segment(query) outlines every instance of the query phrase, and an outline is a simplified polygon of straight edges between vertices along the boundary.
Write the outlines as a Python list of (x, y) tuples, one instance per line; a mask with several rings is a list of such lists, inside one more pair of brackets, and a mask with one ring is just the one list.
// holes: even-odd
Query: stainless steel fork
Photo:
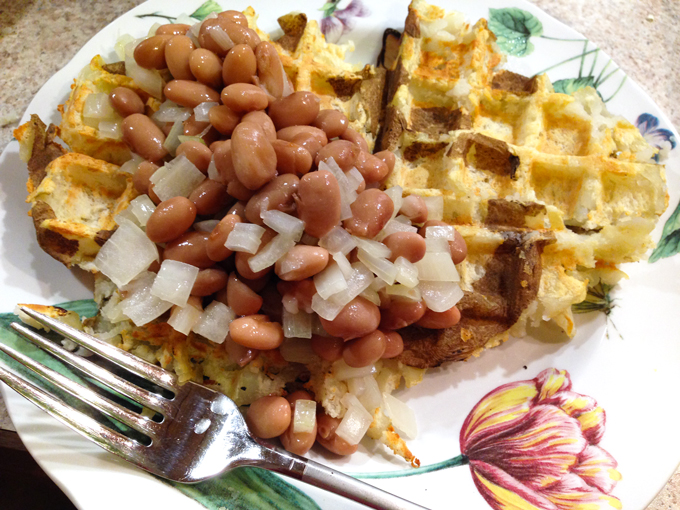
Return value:
[(0, 380), (49, 414), (110, 452), (155, 475), (181, 483), (199, 482), (240, 466), (253, 466), (270, 470), (327, 490), (376, 509), (399, 509), (408, 510), (424, 508), (325, 466), (274, 446), (252, 436), (238, 408), (231, 399), (206, 387), (190, 382), (179, 385), (174, 374), (61, 322), (22, 306), (22, 311), (40, 323), (130, 372), (174, 394), (171, 398), (138, 386), (84, 358), (77, 356), (21, 324), (11, 323), (12, 328), (38, 346), (123, 395), (162, 415), (162, 421), (157, 421), (132, 411), (88, 388), (67, 378), (25, 355), (1, 343), (1, 350), (53, 384), (108, 416), (125, 424), (149, 439), (147, 444), (107, 427), (46, 391), (0, 367)]

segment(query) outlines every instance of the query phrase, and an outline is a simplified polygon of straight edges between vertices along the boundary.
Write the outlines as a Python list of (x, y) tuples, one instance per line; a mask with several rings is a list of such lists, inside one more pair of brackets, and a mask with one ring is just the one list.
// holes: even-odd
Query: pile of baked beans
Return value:
[[(311, 92), (294, 92), (273, 44), (261, 40), (240, 12), (226, 11), (202, 23), (197, 37), (190, 37), (188, 25), (166, 24), (134, 48), (135, 62), (145, 69), (168, 70), (173, 78), (164, 87), (165, 98), (181, 106), (192, 109), (205, 102), (218, 103), (209, 110), (209, 122), (197, 121), (194, 114), (184, 122), (184, 135), (203, 138), (182, 142), (176, 150), (207, 176), (212, 163), (218, 174), (206, 179), (186, 197), (178, 196), (160, 202), (149, 179), (171, 156), (163, 145), (173, 123), (158, 123), (146, 114), (141, 97), (130, 88), (118, 87), (109, 96), (112, 105), (122, 117), (123, 138), (143, 159), (132, 179), (137, 192), (148, 195), (157, 206), (146, 225), (147, 238), (158, 244), (163, 260), (177, 260), (200, 269), (188, 303), (200, 309), (204, 301), (215, 299), (229, 306), (238, 317), (231, 322), (225, 348), (232, 359), (243, 367), (263, 350), (277, 349), (285, 341), (281, 322), (282, 302), (294, 300), (299, 309), (311, 314), (312, 299), (316, 291), (313, 277), (325, 269), (332, 254), (315, 243), (339, 224), (353, 236), (373, 239), (394, 215), (394, 202), (378, 187), (395, 166), (395, 156), (386, 150), (372, 155), (364, 138), (350, 127), (346, 115), (334, 109), (320, 110), (320, 99)], [(342, 359), (351, 367), (365, 367), (380, 359), (397, 357), (404, 348), (398, 329), (414, 324), (427, 328), (447, 328), (459, 322), (460, 314), (456, 307), (440, 313), (429, 310), (424, 303), (381, 294), (380, 306), (359, 295), (344, 307), (334, 320), (320, 319), (327, 336), (312, 335), (311, 348), (320, 358), (331, 362)], [(313, 400), (313, 396), (301, 390), (284, 397), (268, 396), (253, 402), (246, 415), (253, 433), (264, 438), (280, 437), (285, 449), (304, 455), (316, 441), (337, 454), (350, 454), (358, 448), (333, 434), (341, 420), (328, 416), (319, 408), (314, 432), (294, 433), (292, 423), (296, 400)], [(263, 223), (261, 212), (276, 209), (304, 221), (304, 244), (298, 244), (274, 265), (255, 273), (248, 263), (253, 254), (228, 249), (224, 244), (237, 223), (248, 222), (265, 227), (259, 251), (277, 235)], [(427, 220), (428, 212), (424, 199), (413, 195), (405, 198), (399, 212), (421, 227), (418, 232), (395, 232), (381, 242), (391, 250), (391, 262), (402, 256), (414, 264), (423, 258), (426, 251), (424, 228), (446, 224)], [(318, 166), (332, 159), (345, 173), (356, 167), (363, 178), (357, 189), (358, 197), (351, 205), (352, 217), (341, 221), (341, 192), (336, 176)], [(466, 258), (466, 245), (458, 233), (449, 244), (454, 264)], [(210, 233), (194, 227), (198, 221), (219, 220)], [(348, 255), (349, 262), (357, 262), (356, 249)]]

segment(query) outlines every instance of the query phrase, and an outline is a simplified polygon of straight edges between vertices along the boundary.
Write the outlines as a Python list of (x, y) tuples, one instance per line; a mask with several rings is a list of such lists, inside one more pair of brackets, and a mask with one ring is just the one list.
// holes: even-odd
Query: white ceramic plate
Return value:
[[(609, 316), (599, 313), (576, 315), (578, 334), (568, 342), (555, 330), (545, 327), (522, 339), (512, 340), (467, 363), (456, 363), (429, 372), (421, 385), (400, 394), (417, 412), (420, 434), (408, 444), (425, 466), (456, 457), (460, 453), (459, 434), (466, 416), (482, 397), (504, 383), (532, 379), (549, 366), (569, 371), (574, 391), (593, 397), (606, 412), (606, 432), (599, 445), (614, 457), (623, 476), (611, 493), (629, 509), (643, 509), (671, 475), (680, 460), (680, 434), (676, 433), (680, 415), (675, 391), (680, 384), (678, 328), (680, 257), (675, 256), (652, 263), (642, 262), (624, 268), (630, 276), (615, 292), (616, 305)], [(30, 452), (80, 509), (159, 508), (203, 508), (198, 503), (91, 444), (29, 404), (5, 387), (1, 388), (15, 426)], [(18, 156), (18, 143), (11, 142), (0, 158), (0, 233), (2, 241), (0, 312), (10, 312), (17, 302), (54, 303), (91, 297), (87, 276), (69, 271), (41, 251), (35, 240), (34, 230), (24, 202), (26, 171)], [(606, 76), (618, 67), (583, 37), (522, 0), (440, 1), (446, 8), (463, 11), (471, 21), (491, 15), (489, 9), (517, 7), (541, 21), (544, 38), (534, 32), (529, 40), (536, 48), (526, 57), (509, 57), (507, 67), (528, 76), (547, 69), (552, 80)], [(22, 122), (35, 112), (46, 122), (60, 123), (56, 106), (67, 98), (74, 75), (97, 53), (113, 58), (112, 46), (123, 32), (141, 37), (157, 19), (137, 16), (156, 12), (172, 16), (197, 10), (200, 0), (174, 4), (152, 0), (133, 9), (98, 33), (62, 70), (51, 78), (31, 102)], [(432, 508), (489, 509), (489, 505), (476, 489), (469, 467), (458, 467), (410, 477), (372, 480), (376, 485)], [(611, 111), (635, 123), (642, 114), (649, 114), (641, 130), (652, 140), (669, 148), (670, 122), (641, 89), (618, 70), (597, 87)], [(407, 0), (368, 5), (369, 16), (354, 18), (355, 26), (342, 40), (353, 39), (357, 48), (350, 61), (375, 63), (385, 27), (402, 28), (407, 10)], [(349, 459), (333, 460), (316, 451), (310, 456), (351, 473), (405, 469), (394, 457), (363, 448)], [(265, 0), (254, 2), (262, 30), (277, 30), (276, 17), (291, 11), (305, 11), (311, 19), (321, 19), (322, 2), (289, 1), (284, 3)], [(671, 205), (653, 234), (657, 240), (680, 195), (680, 149), (675, 149), (666, 162)], [(304, 487), (321, 508), (350, 508), (346, 501)], [(244, 9), (250, 2), (229, 1), (229, 8)], [(335, 11), (333, 18), (340, 19), (343, 11)]]

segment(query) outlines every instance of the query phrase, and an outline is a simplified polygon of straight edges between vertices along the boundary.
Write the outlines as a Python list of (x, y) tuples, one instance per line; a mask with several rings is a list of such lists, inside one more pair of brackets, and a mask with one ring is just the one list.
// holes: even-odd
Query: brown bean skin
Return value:
[(371, 365), (377, 361), (383, 356), (387, 344), (386, 335), (379, 330), (375, 330), (367, 335), (347, 342), (344, 344), (342, 355), (345, 362), (348, 366), (357, 368)]
[[(210, 124), (209, 122), (196, 121), (194, 113), (184, 122), (184, 135), (189, 136), (196, 136), (201, 134)], [(206, 139), (206, 143), (209, 144), (210, 143)]]
[(277, 160), (277, 170), (279, 174), (294, 174), (303, 175), (309, 172), (312, 166), (313, 161), (310, 153), (302, 146), (283, 140), (275, 140), (271, 142), (276, 154)]
[(276, 437), (284, 433), (290, 427), (292, 415), (290, 404), (284, 397), (272, 396), (265, 396), (254, 401), (247, 410), (245, 419), (252, 433), (256, 436), (265, 439)]
[(389, 168), (382, 160), (368, 153), (361, 150), (355, 162), (356, 168), (362, 175), (368, 184), (382, 181), (389, 173)]
[(325, 170), (320, 170), (305, 175), (300, 181), (298, 188), (298, 195), (296, 199), (298, 214), (298, 218), (305, 222), (305, 232), (314, 237), (320, 238), (334, 228), (340, 222), (341, 206), (340, 189), (336, 179), (331, 173)]
[(136, 62), (140, 67), (148, 69), (166, 69), (165, 52), (165, 45), (172, 36), (166, 35), (156, 35), (142, 41), (135, 47), (133, 55)]
[(236, 83), (251, 83), (253, 78), (257, 72), (257, 63), (253, 49), (249, 46), (245, 44), (240, 44), (233, 47), (226, 55), (222, 67), (222, 75), (223, 81), (226, 86)]
[(318, 153), (320, 149), (324, 146), (322, 142), (314, 135), (309, 133), (301, 133), (295, 136), (290, 142), (302, 147), (309, 152), (313, 160)]
[(142, 114), (131, 114), (122, 121), (123, 140), (131, 146), (132, 150), (147, 160), (152, 161), (157, 161), (163, 159), (167, 154), (167, 150), (162, 146), (165, 141), (165, 136), (161, 130), (150, 118)]
[(326, 249), (316, 246), (296, 245), (288, 253), (278, 260), (275, 265), (275, 272), (283, 281), (299, 281), (313, 276), (322, 271), (327, 266), (329, 259), (329, 254)]
[(441, 312), (435, 312), (429, 309), (428, 308), (423, 316), (416, 324), (419, 326), (430, 329), (443, 329), (455, 326), (460, 321), (461, 315), (456, 305), (448, 310)]
[(121, 116), (126, 117), (133, 114), (143, 114), (145, 110), (143, 101), (135, 91), (126, 87), (115, 87), (108, 96), (113, 107)]
[(312, 350), (321, 358), (326, 361), (334, 362), (342, 357), (343, 347), (345, 343), (341, 338), (320, 336), (321, 335), (312, 335), (311, 344)]
[(410, 195), (404, 198), (399, 213), (407, 217), (414, 223), (418, 223), (418, 224), (426, 222), (428, 214), (427, 206), (423, 198), (417, 195)]
[(227, 106), (236, 112), (246, 112), (263, 110), (268, 107), (269, 101), (265, 92), (258, 86), (246, 83), (235, 83), (226, 87), (222, 90), (221, 97), (223, 104)]
[[(244, 278), (252, 280), (261, 278), (273, 270), (273, 265), (258, 272), (253, 272), (250, 268), (248, 262), (254, 254), (243, 252), (236, 252), (235, 257), (236, 269), (240, 275)], [(267, 227), (261, 239), (261, 243), (258, 249), (258, 254), (276, 235), (277, 233)]]
[(382, 230), (391, 217), (394, 210), (394, 204), (388, 195), (377, 189), (367, 189), (359, 194), (357, 199), (350, 206), (352, 214), (351, 218), (344, 220), (343, 224), (345, 229), (352, 234), (361, 237), (373, 238)]
[(149, 180), (152, 175), (160, 167), (151, 161), (142, 161), (139, 165), (133, 176), (133, 184), (136, 190), (141, 194), (148, 194), (150, 182)]
[(229, 328), (232, 340), (246, 347), (261, 350), (265, 350), (276, 349), (282, 344), (284, 339), (283, 330), (281, 324), (276, 322), (265, 322), (251, 317), (253, 316), (248, 316), (235, 319), (230, 323)]
[(228, 276), (224, 270), (217, 268), (210, 268), (200, 270), (191, 291), (191, 295), (202, 297), (211, 295), (219, 291), (227, 286)]
[[(304, 455), (310, 450), (316, 440), (317, 432), (316, 422), (311, 432), (302, 432), (294, 433), (292, 421), (287, 430), (280, 436), (280, 440), (284, 448), (290, 452), (299, 455)], [(295, 407), (297, 400), (314, 400), (311, 394), (305, 391), (296, 391), (288, 396), (287, 399), (290, 404), (292, 413), (294, 416)]]
[(190, 29), (190, 25), (186, 24), (167, 24), (159, 26), (155, 35), (185, 35), (188, 31)]
[(275, 127), (270, 117), (263, 111), (253, 111), (247, 113), (242, 117), (241, 121), (254, 123), (260, 127), (268, 140), (273, 143), (277, 139)]
[(209, 258), (214, 261), (222, 261), (231, 255), (232, 251), (224, 246), (229, 235), (237, 223), (241, 223), (242, 221), (240, 216), (236, 214), (227, 214), (217, 225), (210, 234), (206, 247), (206, 252)]
[(299, 183), (299, 177), (289, 174), (284, 174), (276, 177), (259, 190), (248, 202), (245, 213), (245, 217), (252, 223), (264, 226), (264, 223), (261, 218), (262, 208), (266, 199), (266, 210), (278, 210), (287, 214), (293, 214), (296, 209), (294, 195), (297, 191)]
[[(459, 264), (467, 257), (467, 246), (462, 236), (454, 226), (455, 240), (453, 241), (449, 241), (449, 247), (454, 264)], [(432, 226), (452, 226), (440, 220), (427, 220), (420, 229), (419, 232), (423, 237), (426, 235), (426, 228)]]
[(189, 60), (192, 53), (196, 47), (193, 41), (187, 36), (183, 34), (174, 36), (166, 43), (165, 50), (165, 58), (167, 66), (174, 79), (183, 80), (195, 80), (194, 76), (191, 71)]
[(403, 352), (404, 346), (403, 340), (401, 336), (398, 332), (394, 331), (385, 331), (386, 342), (386, 346), (385, 351), (382, 356), (383, 359), (388, 359), (393, 358), (399, 355)]
[(189, 63), (191, 72), (198, 81), (214, 89), (220, 88), (222, 84), (222, 62), (214, 53), (204, 48), (197, 48), (191, 52)]
[(197, 214), (202, 216), (215, 214), (234, 201), (227, 193), (227, 189), (225, 185), (217, 181), (209, 179), (205, 179), (202, 183), (197, 186), (191, 193), (188, 198), (195, 204), (196, 208)]
[(176, 239), (185, 232), (193, 223), (196, 217), (196, 207), (190, 200), (184, 197), (178, 196), (161, 202), (148, 219), (146, 227), (146, 233), (148, 238), (155, 243), (165, 243)]
[(385, 237), (382, 242), (390, 249), (392, 253), (388, 260), (394, 262), (400, 255), (413, 263), (417, 262), (425, 256), (427, 246), (424, 238), (416, 232), (396, 232)]
[(320, 101), (316, 94), (306, 91), (298, 91), (276, 100), (269, 107), (269, 114), (277, 129), (276, 130), (295, 125), (307, 125), (313, 123), (319, 113)]
[(283, 68), (280, 58), (276, 49), (273, 44), (267, 41), (262, 41), (255, 49), (255, 54), (257, 65), (257, 72), (260, 83), (264, 86), (271, 95), (277, 99), (282, 97), (287, 84), (291, 90), (293, 89)]
[(225, 19), (241, 26), (248, 27), (248, 22), (246, 17), (241, 12), (234, 10), (227, 10), (217, 14), (218, 18)]
[(224, 184), (228, 184), (232, 181), (236, 180), (236, 175), (233, 164), (231, 145), (231, 140), (227, 140), (225, 141), (220, 141), (213, 144), (213, 154), (215, 165), (220, 177), (220, 181)]
[(242, 183), (237, 180), (233, 180), (227, 184), (227, 190), (228, 194), (237, 200), (246, 202), (254, 196), (256, 192), (245, 187)]
[(250, 123), (241, 123), (235, 129), (232, 135), (232, 159), (236, 176), (245, 187), (251, 190), (256, 190), (272, 180), (276, 175), (276, 154), (271, 144), (257, 125)]
[(219, 93), (208, 86), (204, 84), (193, 81), (185, 80), (179, 80), (175, 79), (167, 83), (164, 88), (164, 94), (166, 98), (182, 106), (193, 108), (204, 102), (219, 102), (220, 98)]
[(183, 142), (177, 147), (176, 152), (177, 156), (184, 154), (190, 162), (196, 166), (196, 168), (206, 175), (212, 158), (212, 151), (203, 143), (193, 140), (188, 140), (190, 141)]
[(349, 122), (346, 116), (340, 111), (332, 109), (326, 109), (319, 112), (316, 118), (313, 122), (312, 125), (323, 130), (327, 135), (329, 139), (339, 137), (342, 135), (349, 125)]
[(312, 126), (291, 126), (284, 128), (277, 131), (277, 138), (291, 142), (294, 142), (295, 137), (303, 133), (311, 134), (324, 146), (328, 144), (328, 139), (324, 131)]
[(256, 314), (262, 307), (264, 299), (248, 286), (236, 273), (232, 272), (229, 276), (227, 287), (227, 305), (238, 315), (251, 315)]
[(399, 299), (392, 299), (387, 303), (381, 304), (380, 311), (381, 315), (380, 330), (397, 330), (415, 323), (421, 319), (425, 313), (427, 309), (423, 302), (417, 302)]
[(360, 150), (355, 144), (344, 140), (337, 140), (329, 143), (319, 150), (315, 159), (315, 163), (318, 167), (321, 161), (326, 162), (331, 158), (333, 158), (338, 166), (345, 172), (349, 171), (354, 166), (358, 156), (359, 156)]
[(396, 163), (396, 157), (393, 152), (388, 150), (384, 150), (376, 153), (373, 155), (383, 161), (388, 167), (388, 173), (392, 172)]
[(336, 435), (335, 431), (341, 422), (340, 418), (333, 418), (322, 412), (317, 414), (317, 442), (322, 446), (333, 453), (344, 456), (353, 454), (357, 451), (358, 445), (351, 445), (343, 439)]
[(215, 263), (207, 255), (207, 242), (210, 234), (203, 232), (188, 232), (167, 244), (163, 253), (164, 260), (175, 260), (196, 266), (201, 270), (210, 267)]
[(360, 296), (355, 298), (343, 308), (336, 318), (332, 321), (321, 318), (321, 322), (325, 330), (329, 335), (342, 338), (346, 341), (356, 338), (362, 337), (376, 330), (381, 320), (381, 312), (377, 306), (363, 297)]
[(369, 153), (370, 151), (367, 143), (363, 136), (353, 129), (349, 127), (340, 135), (341, 139), (349, 141), (356, 144), (363, 152)]

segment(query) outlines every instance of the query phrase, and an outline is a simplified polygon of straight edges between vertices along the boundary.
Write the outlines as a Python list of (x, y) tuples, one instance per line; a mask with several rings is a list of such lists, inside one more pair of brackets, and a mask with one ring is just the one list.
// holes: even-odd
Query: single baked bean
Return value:
[(345, 172), (349, 171), (354, 166), (358, 156), (359, 156), (360, 150), (355, 144), (344, 140), (338, 140), (336, 141), (332, 141), (319, 150), (315, 159), (315, 163), (318, 167), (321, 161), (326, 162), (331, 158), (333, 158), (338, 166)]
[(291, 407), (288, 401), (284, 397), (274, 396), (265, 396), (254, 401), (249, 407), (246, 413), (246, 421), (252, 433), (256, 436), (265, 439), (276, 437), (284, 433), (291, 423)]
[(244, 202), (238, 201), (240, 202), (237, 202), (231, 207), (227, 213), (227, 215), (237, 215), (243, 218), (245, 217), (246, 205), (248, 205)]
[(177, 156), (184, 154), (190, 162), (196, 166), (198, 170), (206, 174), (212, 157), (212, 151), (203, 143), (193, 140), (188, 140), (190, 141), (183, 142), (177, 147), (176, 152)]
[(146, 231), (147, 237), (152, 241), (156, 243), (166, 243), (176, 239), (189, 229), (193, 223), (196, 217), (196, 207), (193, 202), (186, 198), (181, 196), (177, 196), (161, 202), (156, 209), (147, 220)]
[(292, 301), (298, 309), (308, 313), (312, 313), (311, 305), (314, 294), (316, 294), (316, 289), (312, 278), (296, 282), (288, 282), (282, 281), (278, 282), (277, 286), (281, 299), (279, 300), (281, 304), (285, 300), (290, 302)]
[(391, 173), (396, 163), (396, 157), (393, 152), (387, 150), (383, 150), (373, 155), (381, 160), (387, 165), (388, 169), (388, 173)]
[(232, 251), (224, 246), (230, 233), (236, 224), (242, 222), (241, 216), (234, 214), (227, 214), (210, 233), (206, 247), (206, 252), (209, 258), (214, 261), (222, 261), (231, 255)]
[(197, 136), (201, 134), (209, 125), (210, 127), (210, 122), (197, 121), (195, 118), (195, 114), (193, 114), (183, 123), (184, 129), (184, 136)]
[(326, 361), (334, 362), (342, 357), (343, 347), (345, 343), (341, 338), (320, 336), (321, 335), (312, 335), (311, 342), (312, 350), (321, 358)]
[(334, 320), (330, 321), (322, 318), (320, 319), (325, 331), (332, 336), (343, 338), (345, 341), (356, 338), (362, 337), (376, 330), (381, 320), (381, 313), (377, 305), (360, 296), (355, 298), (345, 306)]
[(236, 83), (251, 83), (253, 78), (257, 72), (257, 63), (253, 49), (249, 46), (245, 44), (240, 44), (233, 47), (226, 55), (222, 67), (222, 75), (223, 81), (226, 86)]
[(202, 183), (197, 186), (191, 193), (188, 198), (195, 204), (196, 208), (197, 214), (202, 216), (215, 214), (226, 207), (233, 201), (227, 193), (227, 189), (225, 185), (215, 180), (209, 179), (205, 179)]
[(258, 126), (251, 123), (241, 123), (234, 130), (231, 138), (232, 159), (237, 179), (247, 188), (251, 190), (257, 190), (276, 176), (276, 154), (271, 144)]
[(245, 316), (247, 317), (238, 318), (231, 322), (229, 328), (231, 338), (236, 342), (246, 347), (261, 350), (268, 350), (278, 348), (282, 343), (284, 339), (283, 330), (281, 324), (276, 322), (265, 322), (251, 317), (253, 316)]
[(324, 146), (322, 142), (314, 135), (310, 133), (300, 133), (292, 138), (291, 142), (302, 147), (309, 152), (313, 160), (316, 157), (320, 149)]
[(142, 161), (139, 165), (133, 176), (133, 184), (135, 188), (139, 193), (144, 194), (148, 193), (150, 183), (149, 179), (159, 167), (159, 166), (152, 162), (148, 161)]
[[(454, 231), (455, 237), (454, 241), (449, 241), (449, 247), (454, 264), (459, 264), (467, 257), (467, 246), (462, 236), (454, 226)], [(423, 237), (426, 235), (426, 228), (432, 226), (452, 226), (440, 220), (427, 220), (420, 229), (419, 232)]]
[(332, 109), (327, 109), (325, 110), (321, 110), (318, 114), (312, 125), (323, 130), (327, 135), (329, 139), (339, 137), (342, 135), (349, 125), (349, 122), (346, 116), (340, 111)]
[(268, 140), (273, 143), (277, 139), (276, 130), (270, 117), (264, 111), (252, 111), (247, 113), (243, 116), (241, 121), (254, 123), (260, 127)]
[(222, 90), (221, 97), (223, 104), (227, 106), (236, 112), (246, 112), (260, 110), (267, 108), (269, 101), (265, 92), (258, 86), (246, 83), (234, 83), (226, 87)]
[(241, 12), (234, 10), (227, 10), (217, 14), (218, 18), (225, 19), (232, 22), (245, 27), (248, 27), (248, 22), (246, 17)]
[(402, 205), (399, 212), (408, 218), (414, 223), (418, 223), (418, 224), (426, 222), (428, 214), (427, 206), (423, 198), (417, 195), (409, 195), (403, 199)]
[[(273, 265), (258, 272), (253, 272), (250, 268), (248, 261), (255, 255), (244, 252), (236, 252), (235, 256), (236, 270), (243, 278), (254, 280), (252, 279), (258, 279), (264, 276), (273, 270)], [(267, 227), (261, 238), (261, 243), (258, 249), (258, 254), (276, 235), (277, 233)]]
[[(224, 349), (228, 356), (230, 361), (237, 364), (242, 368), (259, 356), (260, 351), (255, 349), (249, 349), (235, 342), (228, 336), (223, 344)], [(216, 297), (215, 299), (224, 302)], [(222, 291), (221, 291), (216, 295), (220, 295)]]
[[(247, 44), (253, 49), (260, 43), (260, 39), (257, 35), (255, 31), (244, 26), (235, 23), (225, 18), (206, 19), (202, 24), (199, 32), (198, 39), (200, 46), (213, 52), (223, 58), (231, 48), (239, 44)], [(228, 37), (225, 38), (222, 30)]]
[(220, 97), (218, 92), (217, 92), (205, 84), (187, 80), (179, 80), (175, 79), (167, 83), (164, 88), (164, 93), (166, 98), (182, 106), (193, 108), (204, 102), (219, 102)]
[(320, 239), (340, 222), (341, 206), (340, 189), (337, 181), (331, 173), (325, 170), (320, 170), (305, 175), (300, 181), (298, 188), (298, 195), (296, 199), (298, 214), (298, 218), (305, 222), (305, 233)]
[(363, 151), (369, 153), (370, 151), (367, 143), (363, 136), (353, 129), (349, 127), (340, 135), (341, 139), (349, 141), (356, 144)]
[[(316, 421), (312, 431), (308, 432), (293, 432), (293, 424), (292, 421), (288, 428), (280, 437), (281, 443), (286, 450), (298, 455), (305, 455), (313, 445), (316, 440), (317, 432)], [(312, 395), (305, 391), (297, 391), (286, 397), (291, 407), (291, 413), (294, 415), (297, 400), (314, 400)]]
[(300, 125), (296, 126), (290, 126), (277, 131), (277, 138), (291, 142), (293, 142), (295, 137), (303, 133), (311, 134), (324, 146), (328, 144), (328, 138), (323, 130), (311, 126)]
[(229, 276), (227, 287), (227, 305), (238, 315), (251, 315), (256, 314), (262, 307), (264, 299), (248, 286), (236, 273), (232, 272)]
[[(259, 190), (248, 202), (246, 207), (245, 216), (250, 222), (263, 226), (264, 224), (261, 218), (261, 213), (265, 210), (278, 210), (287, 214), (293, 214), (296, 209), (294, 197), (299, 185), (299, 178), (291, 174), (284, 174), (276, 177)], [(266, 205), (266, 209), (262, 208)]]
[(164, 260), (175, 260), (196, 266), (200, 269), (205, 269), (215, 264), (207, 255), (207, 243), (210, 234), (205, 232), (196, 232), (192, 231), (184, 234), (166, 245), (164, 252)]
[(351, 445), (346, 441), (335, 434), (335, 432), (341, 421), (339, 418), (333, 418), (322, 412), (317, 414), (317, 442), (326, 449), (338, 455), (350, 455), (356, 452), (359, 444)]
[(326, 249), (316, 246), (297, 245), (292, 248), (281, 258), (275, 263), (275, 272), (283, 281), (299, 281), (311, 277), (320, 272), (327, 266), (329, 258), (329, 254)]
[(241, 120), (240, 114), (234, 111), (226, 105), (215, 105), (209, 111), (209, 116), (210, 122), (222, 135), (231, 135), (236, 126), (238, 125)]
[(382, 181), (389, 174), (389, 168), (382, 160), (372, 155), (367, 152), (361, 151), (358, 156), (355, 162), (355, 165), (357, 169), (362, 175), (368, 184)]
[(313, 123), (319, 112), (320, 102), (319, 98), (314, 93), (306, 91), (298, 91), (276, 100), (269, 107), (269, 114), (277, 129), (281, 129), (287, 127), (297, 125), (307, 125)]
[(123, 140), (130, 145), (133, 151), (149, 161), (157, 161), (163, 159), (167, 154), (167, 150), (162, 146), (165, 141), (165, 136), (161, 130), (150, 118), (142, 114), (135, 113), (125, 118), (122, 122)]
[(392, 299), (385, 303), (381, 303), (380, 311), (381, 315), (380, 328), (388, 330), (397, 330), (415, 323), (423, 317), (427, 308), (423, 302), (418, 302), (402, 299)]
[(191, 52), (189, 63), (191, 71), (195, 78), (200, 82), (214, 89), (220, 88), (222, 84), (222, 61), (212, 52), (203, 48), (198, 48)]
[(372, 364), (379, 360), (384, 354), (386, 347), (386, 336), (378, 329), (367, 335), (350, 341), (346, 342), (343, 348), (342, 356), (346, 364), (355, 368), (367, 366)]
[(377, 189), (367, 189), (359, 194), (355, 202), (350, 205), (352, 217), (348, 219), (344, 220), (344, 228), (352, 234), (361, 237), (373, 238), (379, 233), (390, 219), (394, 209), (394, 204), (388, 195)]
[(302, 146), (283, 140), (273, 140), (272, 144), (277, 157), (277, 170), (279, 174), (295, 174), (304, 175), (311, 169), (313, 161), (310, 153)]
[(143, 102), (137, 93), (131, 89), (126, 87), (115, 87), (109, 95), (110, 102), (113, 107), (121, 116), (126, 117), (136, 113), (143, 114), (145, 110)]
[(188, 31), (190, 29), (190, 25), (186, 24), (167, 24), (159, 26), (155, 35), (185, 35)]
[(461, 315), (456, 305), (448, 310), (441, 312), (435, 312), (429, 309), (427, 309), (424, 315), (416, 324), (419, 326), (430, 329), (443, 329), (455, 326), (460, 321)]
[(200, 270), (191, 291), (191, 295), (202, 297), (211, 295), (226, 287), (228, 280), (228, 275), (223, 269), (215, 268), (209, 268)]
[(257, 69), (258, 77), (260, 82), (274, 98), (281, 98), (285, 90), (294, 90), (285, 72), (277, 51), (272, 43), (264, 41), (257, 45), (255, 49), (255, 55), (257, 63)]
[(165, 45), (172, 36), (168, 35), (156, 35), (140, 42), (135, 48), (133, 53), (136, 63), (141, 67), (148, 69), (166, 69), (165, 52)]
[(382, 356), (383, 359), (388, 359), (393, 358), (399, 355), (403, 352), (404, 346), (403, 340), (401, 336), (398, 332), (394, 331), (389, 331), (384, 333), (386, 338), (386, 346), (385, 351)]
[(195, 80), (191, 70), (189, 61), (191, 54), (196, 47), (193, 41), (187, 35), (175, 35), (166, 43), (165, 50), (165, 58), (167, 66), (174, 79), (183, 80)]
[(220, 180), (223, 184), (228, 184), (236, 179), (236, 175), (233, 164), (231, 145), (232, 143), (230, 139), (225, 141), (220, 141), (213, 144), (213, 156), (216, 169), (219, 172)]
[(416, 232), (396, 232), (385, 237), (382, 242), (390, 249), (392, 253), (388, 260), (394, 262), (400, 255), (413, 263), (417, 262), (425, 256), (427, 246), (424, 238)]
[(238, 200), (246, 202), (252, 198), (256, 192), (245, 187), (242, 183), (237, 180), (233, 180), (228, 183), (227, 187), (227, 191), (229, 195)]
[[(241, 281), (252, 290), (257, 293), (262, 292), (266, 288), (269, 283), (271, 279), (271, 273), (267, 273), (262, 277), (255, 279), (246, 279), (244, 277)], [(272, 315), (271, 311), (263, 312), (269, 314), (267, 315)], [(274, 288), (275, 292), (277, 292), (275, 286)], [(280, 302), (280, 295), (279, 300)]]

